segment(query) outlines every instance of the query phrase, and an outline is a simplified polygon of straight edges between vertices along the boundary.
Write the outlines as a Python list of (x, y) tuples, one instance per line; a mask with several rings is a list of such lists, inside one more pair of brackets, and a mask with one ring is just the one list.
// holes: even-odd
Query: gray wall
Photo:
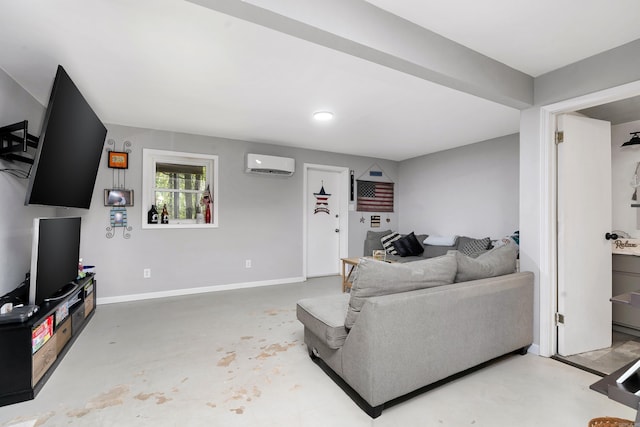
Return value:
[(404, 233), (412, 231), (436, 235), (466, 235), (474, 237), (484, 237), (501, 238), (518, 229), (519, 203), (519, 136), (515, 134), (500, 138), (489, 140), (404, 161), (400, 164), (399, 229)]
[[(210, 137), (113, 125), (108, 125), (107, 139), (114, 139), (118, 150), (126, 140), (132, 143), (125, 186), (133, 189), (136, 203), (128, 209), (128, 222), (133, 228), (128, 239), (123, 238), (122, 229), (116, 229), (116, 236), (108, 240), (105, 233), (109, 223), (109, 208), (103, 205), (103, 190), (113, 186), (113, 172), (103, 163), (99, 170), (90, 211), (84, 212), (81, 249), (85, 264), (96, 264), (99, 281), (99, 298), (119, 297), (158, 292), (179, 292), (186, 289), (224, 285), (246, 284), (302, 277), (303, 207), (303, 164), (308, 163), (347, 167), (355, 170), (356, 177), (375, 162), (397, 182), (397, 162)], [(142, 148), (214, 154), (219, 156), (219, 229), (141, 229), (141, 216), (149, 207), (140, 205), (142, 186)], [(249, 152), (296, 158), (296, 173), (291, 177), (245, 174), (245, 156)], [(359, 223), (357, 212), (350, 212), (349, 251), (351, 255), (361, 255), (363, 240), (369, 225)], [(143, 268), (151, 268), (151, 279), (143, 279)], [(252, 269), (245, 268), (245, 259), (252, 259)], [(391, 225), (397, 224), (394, 216)]]
[[(302, 227), (303, 163), (349, 167), (358, 177), (374, 163), (379, 165), (392, 180), (398, 182), (398, 162), (225, 139), (112, 125), (108, 125), (107, 139), (114, 139), (118, 150), (126, 140), (132, 143), (129, 168), (126, 174), (126, 187), (135, 190), (136, 204), (128, 209), (129, 225), (133, 226), (130, 239), (124, 239), (120, 228), (110, 240), (106, 236), (109, 223), (109, 208), (103, 206), (103, 190), (113, 187), (113, 171), (107, 168), (104, 156), (99, 171), (90, 210), (23, 206), (27, 182), (0, 172), (0, 190), (4, 200), (2, 207), (3, 220), (0, 224), (1, 295), (8, 292), (21, 282), (29, 268), (33, 217), (81, 215), (83, 221), (81, 251), (85, 264), (96, 264), (99, 282), (99, 298), (116, 297), (166, 291), (179, 293), (185, 289), (223, 285), (245, 284), (302, 277)], [(141, 230), (141, 212), (149, 208), (140, 205), (142, 148), (150, 148), (215, 154), (219, 156), (220, 228), (204, 230)], [(31, 134), (39, 135), (44, 108), (12, 79), (0, 69), (0, 126), (26, 119), (30, 121)], [(295, 157), (297, 172), (289, 178), (248, 174), (244, 172), (244, 159), (247, 152)], [(362, 255), (362, 243), (370, 222), (361, 223), (359, 213), (351, 211), (349, 215), (349, 256)], [(397, 228), (397, 215), (389, 214), (389, 228)], [(142, 277), (142, 268), (152, 268), (152, 276), (149, 280)], [(244, 259), (252, 259), (252, 269), (244, 268)], [(17, 167), (11, 164), (0, 163), (2, 167)]]
[[(128, 221), (133, 228), (127, 240), (118, 229), (114, 238), (108, 239), (109, 209), (103, 205), (103, 190), (113, 187), (114, 171), (107, 168), (105, 157), (100, 167), (90, 210), (49, 208), (23, 205), (27, 182), (4, 173), (0, 174), (0, 188), (6, 200), (16, 201), (2, 204), (5, 221), (0, 222), (0, 258), (3, 262), (1, 292), (5, 293), (16, 286), (29, 268), (33, 217), (79, 215), (83, 219), (81, 254), (86, 264), (96, 264), (99, 282), (99, 297), (114, 300), (155, 292), (178, 293), (188, 289), (293, 279), (302, 276), (303, 163), (349, 167), (357, 178), (375, 163), (397, 184), (396, 213), (382, 215), (381, 229), (438, 233), (502, 236), (517, 229), (517, 184), (517, 136), (511, 136), (406, 161), (402, 163), (377, 159), (210, 137), (113, 125), (109, 125), (107, 138), (116, 140), (116, 149), (121, 148), (124, 141), (131, 141), (130, 166), (126, 173), (126, 187), (135, 190), (136, 204), (128, 209)], [(219, 156), (220, 227), (216, 229), (187, 229), (143, 230), (141, 225), (142, 212), (149, 208), (140, 204), (142, 152), (144, 148), (215, 154)], [(32, 124), (32, 133), (39, 134), (44, 108), (4, 73), (0, 72), (0, 123), (7, 124), (27, 118)], [(296, 159), (296, 174), (288, 178), (248, 174), (244, 172), (244, 159), (248, 152), (292, 157)], [(349, 256), (362, 256), (363, 239), (370, 228), (370, 214), (349, 211)], [(447, 202), (461, 214), (455, 217), (443, 206)], [(143, 268), (152, 269), (152, 278), (144, 279), (142, 273)], [(243, 262), (252, 259), (252, 268), (246, 269)], [(500, 204), (509, 205), (506, 210), (497, 209)], [(397, 212), (403, 212), (401, 227)]]
[[(0, 175), (0, 192), (2, 199), (0, 206), (0, 274), (0, 295), (14, 289), (24, 278), (30, 266), (32, 228), (33, 224), (33, 218), (40, 216), (54, 216), (55, 209), (31, 206), (25, 208), (24, 203), (27, 181), (23, 179), (19, 179), (3, 171)], [(44, 108), (0, 68), (0, 127), (28, 119), (30, 134), (39, 135)], [(13, 168), (28, 170), (28, 165), (17, 162), (4, 162), (0, 160), (0, 169)]]

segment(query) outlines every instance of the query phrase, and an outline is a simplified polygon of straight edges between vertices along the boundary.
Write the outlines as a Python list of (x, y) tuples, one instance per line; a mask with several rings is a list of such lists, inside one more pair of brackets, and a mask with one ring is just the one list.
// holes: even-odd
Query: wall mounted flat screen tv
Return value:
[(78, 270), (81, 222), (81, 217), (61, 217), (57, 218), (34, 218), (29, 294), (29, 304), (40, 305), (48, 299), (64, 296), (64, 292), (72, 291), (78, 286), (74, 283), (78, 275)]
[(89, 209), (107, 130), (85, 99), (62, 66), (58, 66), (42, 128), (26, 194), (25, 205), (34, 204)]

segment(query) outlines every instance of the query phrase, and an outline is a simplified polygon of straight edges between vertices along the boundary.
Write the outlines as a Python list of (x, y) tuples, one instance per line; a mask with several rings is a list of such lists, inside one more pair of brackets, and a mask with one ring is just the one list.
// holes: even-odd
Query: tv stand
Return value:
[(35, 398), (94, 314), (96, 302), (96, 284), (95, 275), (91, 274), (81, 279), (66, 293), (58, 299), (43, 303), (35, 314), (25, 322), (0, 324), (0, 364), (3, 370), (3, 377), (0, 383), (0, 406), (11, 404)]

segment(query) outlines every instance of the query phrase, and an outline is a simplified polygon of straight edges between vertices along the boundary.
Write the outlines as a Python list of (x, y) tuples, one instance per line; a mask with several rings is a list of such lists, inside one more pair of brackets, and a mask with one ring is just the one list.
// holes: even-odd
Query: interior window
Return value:
[(218, 156), (189, 153), (183, 153), (145, 149), (143, 154), (144, 160), (143, 172), (145, 185), (143, 191), (145, 196), (143, 214), (143, 228), (166, 227), (167, 224), (152, 225), (148, 224), (146, 214), (151, 205), (155, 205), (160, 214), (166, 205), (169, 218), (169, 226), (187, 227), (192, 226), (203, 227), (214, 227), (218, 225), (217, 168)]

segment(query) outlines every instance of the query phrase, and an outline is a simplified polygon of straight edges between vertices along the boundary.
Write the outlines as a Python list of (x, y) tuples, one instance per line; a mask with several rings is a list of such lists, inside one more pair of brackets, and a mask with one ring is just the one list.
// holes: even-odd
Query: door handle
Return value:
[(335, 231), (337, 233), (341, 232), (340, 231), (340, 229), (336, 228)]
[(607, 232), (605, 235), (605, 239), (608, 240), (617, 240), (619, 236), (615, 233), (611, 233)]

